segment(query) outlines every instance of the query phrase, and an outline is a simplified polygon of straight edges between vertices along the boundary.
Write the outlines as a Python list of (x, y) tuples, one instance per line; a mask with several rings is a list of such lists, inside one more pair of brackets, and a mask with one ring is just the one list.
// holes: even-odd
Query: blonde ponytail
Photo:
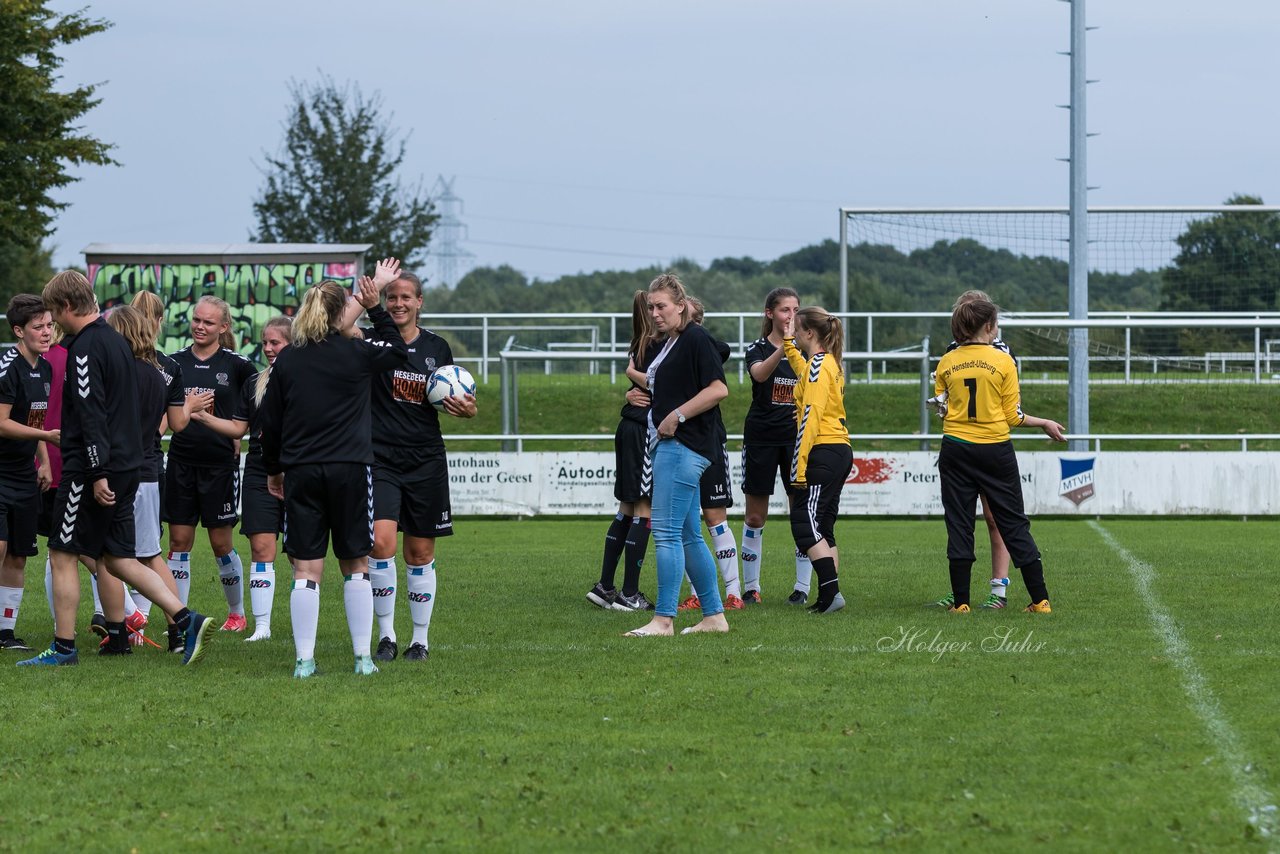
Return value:
[(308, 344), (322, 341), (330, 332), (339, 329), (346, 298), (346, 291), (334, 281), (326, 280), (308, 290), (303, 298), (302, 304), (292, 326), (291, 341), (293, 346), (304, 347)]

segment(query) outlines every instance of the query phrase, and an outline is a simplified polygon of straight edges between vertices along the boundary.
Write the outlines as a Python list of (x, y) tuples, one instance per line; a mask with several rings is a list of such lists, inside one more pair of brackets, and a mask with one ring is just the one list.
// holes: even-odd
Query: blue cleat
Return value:
[(52, 645), (47, 649), (43, 651), (33, 658), (17, 662), (17, 666), (70, 666), (78, 664), (78, 652), (74, 649), (68, 653), (59, 653)]
[(354, 674), (368, 676), (379, 672), (378, 668), (374, 663), (372, 657), (368, 655), (359, 655), (355, 657)]
[(315, 676), (317, 673), (316, 665), (314, 659), (297, 659), (293, 676), (297, 679), (303, 679)]
[(184, 656), (183, 657), (184, 665), (191, 665), (196, 663), (202, 656), (211, 639), (208, 633), (212, 626), (210, 618), (193, 611), (190, 614), (190, 621), (185, 636)]

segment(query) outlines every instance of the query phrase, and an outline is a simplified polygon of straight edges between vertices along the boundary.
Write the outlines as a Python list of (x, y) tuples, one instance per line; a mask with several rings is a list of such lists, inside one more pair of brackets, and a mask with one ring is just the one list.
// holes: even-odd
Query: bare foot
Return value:
[(673, 619), (666, 617), (661, 617), (655, 616), (650, 623), (643, 627), (624, 633), (623, 637), (640, 637), (663, 636), (669, 637), (674, 635), (673, 624)]
[(729, 625), (723, 614), (717, 614), (705, 618), (695, 625), (685, 628), (681, 632), (682, 635), (701, 633), (727, 633), (729, 630)]

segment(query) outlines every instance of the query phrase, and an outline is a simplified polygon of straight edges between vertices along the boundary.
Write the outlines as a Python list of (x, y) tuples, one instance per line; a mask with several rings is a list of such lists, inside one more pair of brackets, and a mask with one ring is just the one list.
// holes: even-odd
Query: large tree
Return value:
[(7, 281), (1, 292), (38, 288), (48, 267), (48, 251), (42, 248), (43, 239), (51, 232), (54, 215), (68, 205), (55, 199), (53, 192), (79, 179), (68, 173), (71, 165), (115, 163), (109, 154), (112, 147), (85, 132), (77, 122), (101, 100), (95, 97), (96, 85), (84, 85), (68, 89), (60, 85), (58, 49), (109, 28), (109, 22), (86, 17), (81, 11), (63, 15), (50, 10), (44, 0), (3, 0), (0, 4), (0, 256)]
[(372, 257), (395, 256), (410, 267), (421, 263), (438, 216), (420, 181), (413, 188), (402, 185), (399, 174), (408, 143), (390, 124), (378, 94), (367, 98), (352, 83), (340, 87), (327, 77), (317, 84), (290, 84), (291, 101), (282, 152), (277, 156), (267, 156), (266, 183), (253, 205), (258, 227), (251, 237), (258, 242), (373, 243)]

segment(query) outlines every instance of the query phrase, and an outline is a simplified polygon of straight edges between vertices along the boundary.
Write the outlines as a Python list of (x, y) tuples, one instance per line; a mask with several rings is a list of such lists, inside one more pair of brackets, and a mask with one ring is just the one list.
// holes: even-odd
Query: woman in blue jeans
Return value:
[(718, 588), (716, 564), (701, 534), (700, 479), (713, 456), (722, 452), (719, 437), (723, 429), (718, 403), (728, 395), (722, 360), (709, 333), (692, 321), (692, 307), (682, 282), (674, 274), (663, 274), (650, 283), (648, 305), (659, 335), (667, 336), (661, 351), (650, 363), (647, 375), (651, 403), (649, 425), (653, 469), (652, 534), (656, 549), (658, 589), (655, 615), (647, 625), (626, 633), (628, 637), (671, 636), (681, 582), (687, 570), (701, 604), (703, 619), (681, 633), (728, 632)]

